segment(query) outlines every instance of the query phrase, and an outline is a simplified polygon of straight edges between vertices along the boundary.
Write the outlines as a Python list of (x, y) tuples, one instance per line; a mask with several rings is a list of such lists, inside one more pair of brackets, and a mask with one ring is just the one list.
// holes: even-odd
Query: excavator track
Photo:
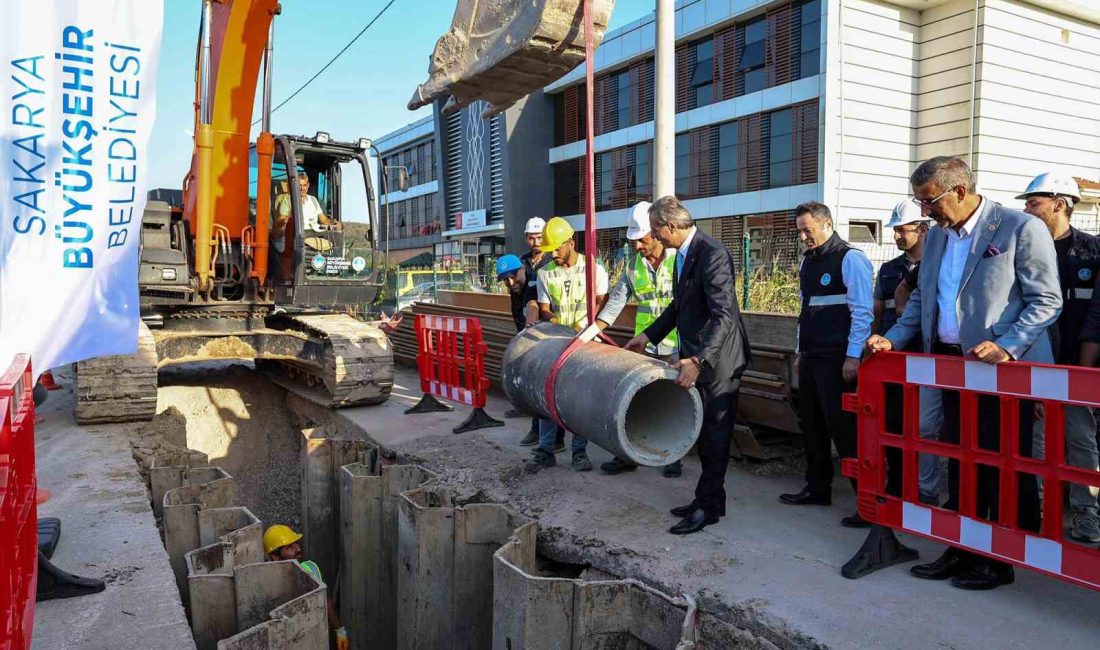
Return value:
[(94, 358), (77, 363), (75, 388), (76, 396), (76, 419), (79, 424), (87, 424), (150, 420), (156, 415), (158, 382), (156, 341), (143, 321), (139, 326), (137, 353), (130, 355), (118, 355)]
[(393, 348), (385, 334), (375, 326), (358, 320), (347, 314), (281, 315), (271, 320), (269, 324), (280, 329), (300, 331), (323, 344), (319, 367), (302, 362), (269, 360), (256, 363), (275, 383), (311, 402), (327, 408), (336, 408), (380, 404), (387, 400), (392, 389), (394, 374)]

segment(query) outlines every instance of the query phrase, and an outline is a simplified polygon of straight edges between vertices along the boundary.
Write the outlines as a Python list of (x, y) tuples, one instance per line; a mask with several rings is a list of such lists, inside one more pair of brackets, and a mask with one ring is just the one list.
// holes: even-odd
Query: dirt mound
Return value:
[(171, 413), (174, 422), (182, 420), (186, 447), (206, 453), (211, 464), (222, 468), (236, 479), (238, 504), (248, 507), (264, 524), (283, 523), (296, 528), (300, 525), (300, 499), (301, 479), (300, 454), (301, 428), (296, 417), (287, 410), (285, 392), (251, 368), (237, 363), (212, 362), (179, 366), (162, 372), (158, 401), (159, 416)]
[(154, 467), (182, 465), (201, 467), (209, 464), (206, 454), (187, 448), (186, 417), (175, 407), (169, 407), (156, 415), (152, 421), (140, 425), (135, 431), (130, 444), (133, 457), (139, 467), (139, 471), (145, 484), (149, 488), (149, 472)]

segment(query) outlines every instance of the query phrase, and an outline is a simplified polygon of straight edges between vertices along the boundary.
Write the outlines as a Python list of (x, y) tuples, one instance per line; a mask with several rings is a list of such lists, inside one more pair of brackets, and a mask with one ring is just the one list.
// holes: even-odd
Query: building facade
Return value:
[[(980, 192), (1008, 206), (1023, 207), (1015, 197), (1038, 172), (1057, 170), (1092, 180), (1100, 175), (1100, 3), (1060, 0), (683, 0), (676, 7), (676, 191), (703, 229), (725, 243), (741, 262), (746, 240), (754, 264), (792, 265), (799, 258), (793, 211), (802, 201), (817, 200), (832, 208), (839, 232), (880, 262), (897, 255), (885, 225), (893, 205), (910, 194), (908, 176), (918, 163), (937, 154), (967, 158), (978, 174)], [(470, 135), (477, 113), (469, 110), (405, 127), (435, 142), (433, 151), (442, 172), (432, 180), (439, 233), (414, 235), (452, 241), (502, 237), (507, 250), (522, 250), (522, 223), (531, 216), (563, 215), (579, 228), (583, 225), (585, 102), (583, 65), (497, 118), (486, 120)], [(628, 208), (639, 200), (652, 200), (655, 18), (651, 14), (607, 34), (596, 54), (594, 87), (595, 187), (599, 248), (604, 255), (623, 248)], [(1074, 215), (1074, 224), (1096, 233), (1096, 192), (1091, 190)], [(481, 161), (480, 181), (469, 173)]]
[[(522, 223), (530, 216), (552, 217), (552, 169), (544, 162), (553, 137), (553, 130), (546, 128), (552, 118), (553, 105), (551, 99), (539, 92), (496, 116), (481, 118), (487, 104), (480, 101), (450, 115), (442, 115), (442, 102), (436, 104), (432, 115), (387, 135), (375, 143), (381, 154), (379, 188), (385, 173), (386, 188), (396, 188), (399, 169), (409, 175), (409, 188), (404, 191), (383, 189), (379, 200), (384, 230), (390, 237), (391, 262), (400, 262), (428, 252), (444, 268), (462, 267), (484, 273), (485, 265), (505, 252), (523, 244)], [(521, 222), (518, 228), (507, 227), (516, 220)]]

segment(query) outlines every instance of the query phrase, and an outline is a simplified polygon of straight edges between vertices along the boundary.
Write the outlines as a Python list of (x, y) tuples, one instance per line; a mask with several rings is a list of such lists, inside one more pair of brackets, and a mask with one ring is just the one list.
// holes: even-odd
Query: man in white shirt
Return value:
[[(324, 214), (319, 202), (315, 196), (309, 194), (310, 182), (308, 174), (300, 171), (297, 178), (303, 227), (302, 237), (314, 237), (318, 234), (331, 230), (337, 232), (342, 231), (342, 224)], [(276, 200), (275, 210), (276, 214), (272, 230), (272, 236), (275, 242), (285, 247), (284, 238), (285, 228), (292, 215), (291, 193), (287, 192), (278, 196)], [(285, 249), (277, 246), (277, 250), (281, 252)]]

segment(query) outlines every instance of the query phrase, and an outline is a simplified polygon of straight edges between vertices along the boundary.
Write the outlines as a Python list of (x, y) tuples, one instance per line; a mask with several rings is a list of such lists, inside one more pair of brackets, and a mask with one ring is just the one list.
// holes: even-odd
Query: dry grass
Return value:
[[(751, 272), (749, 280), (749, 297), (748, 310), (787, 314), (797, 314), (800, 310), (798, 274), (796, 270), (778, 266), (766, 267), (758, 267)], [(742, 299), (743, 279), (739, 273), (736, 278), (738, 299)]]

